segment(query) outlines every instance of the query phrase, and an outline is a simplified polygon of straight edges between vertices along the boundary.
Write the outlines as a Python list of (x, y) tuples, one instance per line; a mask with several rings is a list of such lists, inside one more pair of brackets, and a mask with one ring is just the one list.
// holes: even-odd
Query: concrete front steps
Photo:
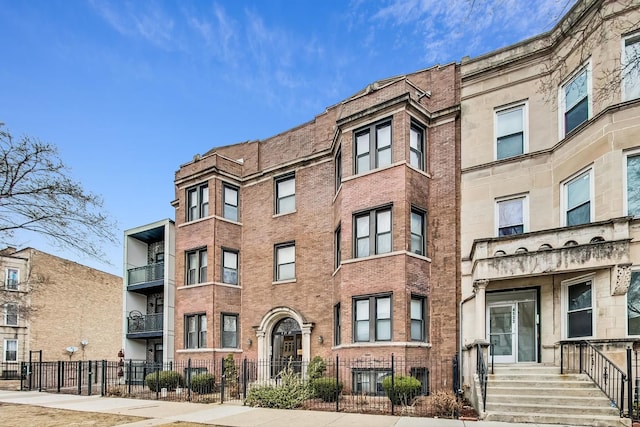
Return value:
[(614, 407), (604, 393), (585, 374), (560, 374), (560, 367), (537, 365), (496, 365), (493, 374), (489, 374), (487, 388), (486, 413), (485, 420), (519, 423), (556, 424), (601, 427), (627, 427), (631, 425), (630, 419), (620, 418), (618, 409)]

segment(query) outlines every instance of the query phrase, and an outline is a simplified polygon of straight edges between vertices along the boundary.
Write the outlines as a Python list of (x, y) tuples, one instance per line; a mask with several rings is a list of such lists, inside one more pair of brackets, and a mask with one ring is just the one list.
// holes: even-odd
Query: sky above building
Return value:
[(106, 209), (117, 222), (118, 244), (103, 247), (108, 258), (94, 261), (74, 252), (62, 250), (40, 237), (20, 232), (10, 243), (19, 247), (29, 246), (118, 275), (123, 275), (122, 231), (166, 218), (174, 219), (174, 172), (183, 164), (214, 147), (273, 136), (305, 122), (375, 81), (487, 53), (550, 30), (575, 0), (369, 0), (141, 1), (63, 0), (0, 0), (0, 121), (14, 136), (29, 135), (56, 145), (73, 178), (82, 183), (87, 190), (102, 195)]

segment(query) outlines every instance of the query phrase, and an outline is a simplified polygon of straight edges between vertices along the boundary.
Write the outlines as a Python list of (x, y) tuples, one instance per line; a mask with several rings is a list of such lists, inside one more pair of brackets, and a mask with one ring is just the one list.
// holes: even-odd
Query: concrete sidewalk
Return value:
[(208, 404), (132, 399), (109, 397), (68, 395), (33, 391), (29, 392), (0, 390), (0, 402), (32, 405), (78, 411), (96, 412), (129, 415), (147, 418), (146, 420), (122, 425), (120, 427), (158, 426), (178, 421), (193, 422), (228, 427), (247, 427), (251, 426), (278, 427), (294, 426), (301, 427), (331, 426), (404, 427), (502, 427), (511, 426), (530, 427), (543, 426), (539, 424), (517, 424), (497, 422), (469, 421), (427, 418), (328, 412), (300, 410), (285, 410), (256, 408), (227, 404)]

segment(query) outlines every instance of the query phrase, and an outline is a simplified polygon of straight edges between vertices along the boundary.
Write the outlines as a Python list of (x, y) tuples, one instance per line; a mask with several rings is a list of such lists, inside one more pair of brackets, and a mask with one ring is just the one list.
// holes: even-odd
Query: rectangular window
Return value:
[(18, 305), (9, 303), (8, 303), (6, 304), (5, 305), (5, 325), (8, 326), (18, 326)]
[(391, 252), (392, 244), (391, 221), (391, 208), (385, 208), (383, 209), (374, 210), (354, 216), (355, 230), (355, 245), (356, 257), (364, 257), (372, 255)]
[(518, 197), (516, 198), (510, 198), (496, 201), (497, 227), (497, 236), (501, 237), (504, 236), (522, 234), (525, 232), (525, 222), (527, 211), (527, 197)]
[(207, 217), (208, 215), (208, 207), (209, 199), (208, 184), (204, 184), (199, 186), (191, 188), (187, 190), (187, 221), (191, 221)]
[(227, 185), (223, 185), (223, 217), (230, 220), (234, 221), (238, 221), (239, 192), (237, 188)]
[(382, 368), (380, 369), (369, 369), (355, 368), (352, 370), (353, 376), (353, 389), (356, 394), (373, 395), (384, 396), (385, 392), (382, 385), (384, 378), (391, 375), (391, 370)]
[(626, 156), (626, 177), (627, 215), (634, 216), (640, 216), (640, 154)]
[(295, 243), (288, 243), (286, 244), (276, 245), (275, 250), (276, 265), (275, 270), (275, 280), (278, 281), (295, 279)]
[(354, 299), (354, 342), (390, 341), (392, 336), (391, 321), (391, 296), (382, 296), (376, 297), (372, 296), (366, 298)]
[(391, 120), (384, 121), (370, 125), (355, 132), (355, 156), (356, 160), (355, 165), (355, 174), (363, 173), (373, 169), (384, 167), (390, 165), (392, 161), (392, 147)]
[(334, 306), (334, 345), (337, 345), (336, 346), (341, 344), (341, 312), (340, 303), (339, 303)]
[(590, 64), (582, 69), (565, 84), (561, 88), (561, 93), (563, 121), (564, 131), (562, 136), (566, 135), (583, 123), (588, 120), (590, 107), (589, 102), (591, 87), (591, 81)]
[(19, 278), (19, 270), (14, 268), (7, 268), (6, 271), (5, 284), (5, 288), (8, 290), (18, 290)]
[(296, 209), (295, 198), (295, 175), (289, 175), (287, 176), (276, 179), (276, 214), (282, 214), (292, 212)]
[(523, 104), (496, 111), (495, 120), (496, 148), (496, 159), (499, 160), (519, 155), (525, 153), (525, 105)]
[(335, 252), (334, 257), (335, 255), (334, 262), (334, 269), (337, 269), (341, 264), (341, 226), (337, 226), (339, 227), (335, 230), (334, 237), (334, 242)]
[(627, 325), (628, 335), (633, 336), (640, 336), (640, 271), (632, 271), (631, 276), (630, 285), (627, 294)]
[(426, 255), (426, 246), (425, 242), (426, 230), (426, 222), (425, 220), (426, 214), (422, 211), (416, 208), (412, 208), (411, 213), (411, 221), (410, 228), (411, 234), (410, 251), (419, 255)]
[(223, 268), (222, 273), (222, 282), (224, 283), (238, 285), (238, 251), (223, 249), (222, 253), (223, 258), (222, 263)]
[(337, 192), (341, 184), (342, 178), (342, 168), (341, 149), (338, 149), (337, 153), (335, 157), (335, 191)]
[(206, 282), (207, 278), (207, 249), (201, 249), (192, 251), (186, 253), (186, 284), (189, 285)]
[(425, 301), (424, 297), (412, 296), (410, 304), (411, 332), (411, 341), (426, 341), (425, 315)]
[(577, 283), (570, 284), (566, 286), (567, 311), (566, 312), (566, 324), (567, 338), (571, 338), (588, 337), (592, 336), (593, 330), (592, 284), (591, 279)]
[(623, 42), (624, 45), (622, 63), (622, 99), (625, 101), (640, 98), (640, 33), (638, 33), (633, 35), (626, 37)]
[(18, 340), (16, 339), (4, 339), (4, 349), (3, 356), (4, 354), (3, 361), (6, 362), (17, 362), (17, 358)]
[(224, 348), (238, 348), (238, 330), (237, 326), (238, 320), (238, 314), (222, 314), (222, 339), (221, 346)]
[(424, 139), (425, 132), (423, 127), (415, 123), (412, 123), (410, 129), (410, 165), (420, 170), (425, 170), (425, 146)]
[(569, 226), (581, 224), (586, 224), (591, 222), (591, 170), (587, 170), (564, 184), (565, 209), (565, 224)]
[(185, 316), (185, 349), (206, 348), (207, 322), (206, 314), (196, 314), (194, 315), (189, 315)]

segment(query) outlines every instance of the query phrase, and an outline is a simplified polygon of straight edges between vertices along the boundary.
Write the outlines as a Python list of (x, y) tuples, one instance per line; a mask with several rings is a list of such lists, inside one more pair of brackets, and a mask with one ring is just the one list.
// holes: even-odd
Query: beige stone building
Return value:
[(3, 366), (8, 370), (16, 370), (15, 362), (29, 361), (30, 351), (42, 351), (42, 360), (114, 360), (121, 346), (122, 328), (122, 278), (31, 248), (20, 249), (6, 248), (0, 252), (0, 268), (2, 272), (0, 295), (0, 304), (2, 308), (0, 327)]
[(461, 345), (463, 356), (463, 383), (471, 395), (475, 395), (476, 343), (491, 343), (488, 363), (502, 364), (559, 366), (576, 347), (572, 342), (587, 340), (621, 367), (625, 367), (624, 351), (640, 339), (640, 223), (636, 218), (640, 215), (640, 76), (638, 68), (640, 48), (640, 4), (636, 1), (612, 1), (580, 0), (550, 32), (474, 59), (463, 59), (461, 66), (461, 248), (462, 266)]

